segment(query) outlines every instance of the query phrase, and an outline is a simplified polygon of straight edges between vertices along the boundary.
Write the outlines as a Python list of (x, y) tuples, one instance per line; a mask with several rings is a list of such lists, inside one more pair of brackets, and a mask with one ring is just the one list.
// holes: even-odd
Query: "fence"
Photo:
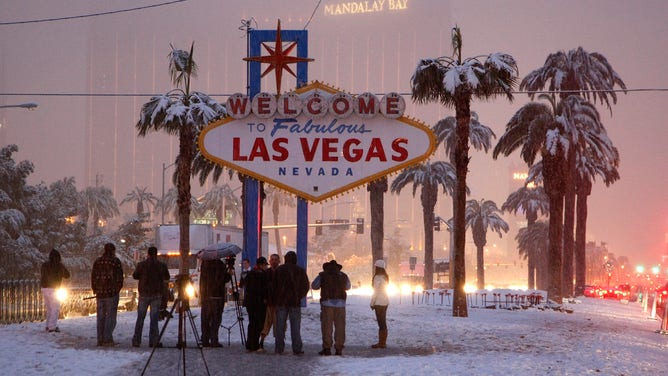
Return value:
[(11, 281), (0, 281), (0, 324), (20, 323), (26, 321), (40, 321), (45, 319), (45, 313), (39, 280), (13, 280)]

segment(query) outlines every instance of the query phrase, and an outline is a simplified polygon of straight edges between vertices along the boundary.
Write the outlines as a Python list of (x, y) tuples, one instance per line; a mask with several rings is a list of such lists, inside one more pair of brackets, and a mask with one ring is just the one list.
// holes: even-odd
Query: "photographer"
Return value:
[[(227, 270), (227, 265), (219, 259), (203, 260), (201, 265), (200, 286), (201, 308), (201, 328), (202, 332), (201, 339), (204, 347), (222, 347), (218, 340), (218, 333), (222, 320), (222, 316), (226, 299), (226, 283), (231, 282), (231, 277)], [(232, 259), (232, 268), (234, 264), (234, 260)]]

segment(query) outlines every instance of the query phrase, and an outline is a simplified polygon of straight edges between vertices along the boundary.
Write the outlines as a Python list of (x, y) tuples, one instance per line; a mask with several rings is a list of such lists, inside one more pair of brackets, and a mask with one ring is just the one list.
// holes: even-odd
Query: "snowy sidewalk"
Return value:
[[(272, 335), (265, 342), (266, 353), (247, 353), (240, 343), (238, 326), (231, 330), (231, 346), (227, 347), (227, 330), (221, 327), (220, 338), (224, 348), (204, 348), (203, 352), (212, 375), (433, 375), (509, 375), (513, 374), (572, 375), (592, 374), (611, 375), (654, 375), (660, 373), (658, 367), (664, 367), (668, 346), (668, 336), (656, 334), (660, 321), (648, 319), (639, 303), (622, 304), (617, 301), (583, 298), (580, 304), (569, 305), (575, 310), (573, 314), (530, 308), (525, 310), (469, 309), (469, 318), (452, 318), (451, 307), (436, 305), (391, 304), (388, 314), (389, 337), (387, 350), (379, 350), (368, 347), (377, 340), (377, 327), (368, 304), (368, 296), (350, 296), (347, 308), (347, 338), (343, 356), (317, 356), (321, 342), (318, 303), (311, 303), (303, 309), (302, 330), (305, 354), (300, 356), (291, 355), (288, 338), (284, 355), (274, 355)], [(61, 333), (45, 333), (43, 322), (0, 326), (0, 368), (13, 374), (34, 375), (66, 374), (71, 375), (138, 375), (147, 363), (151, 350), (147, 345), (148, 321), (145, 325), (143, 347), (133, 348), (130, 343), (137, 312), (120, 313), (115, 335), (117, 347), (101, 349), (95, 346), (95, 316), (60, 320)], [(182, 352), (176, 347), (178, 320), (172, 319), (163, 338), (164, 347), (157, 350), (150, 362), (147, 375), (181, 374)], [(190, 348), (186, 350), (187, 375), (205, 375), (200, 349)], [(229, 306), (224, 314), (223, 325), (228, 327), (235, 322), (234, 308)], [(186, 323), (188, 345), (194, 345), (190, 324)], [(199, 308), (193, 308), (193, 315), (199, 315)]]

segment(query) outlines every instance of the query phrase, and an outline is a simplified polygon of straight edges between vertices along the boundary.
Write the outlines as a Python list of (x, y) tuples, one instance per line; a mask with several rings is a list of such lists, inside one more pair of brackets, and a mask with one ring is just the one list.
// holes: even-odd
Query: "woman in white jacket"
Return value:
[(386, 289), (389, 282), (389, 277), (385, 269), (385, 262), (382, 260), (377, 260), (374, 264), (375, 268), (372, 280), (373, 289), (373, 293), (370, 304), (372, 310), (374, 310), (379, 328), (379, 342), (370, 346), (373, 348), (386, 348), (386, 341), (388, 333), (386, 317), (389, 300)]

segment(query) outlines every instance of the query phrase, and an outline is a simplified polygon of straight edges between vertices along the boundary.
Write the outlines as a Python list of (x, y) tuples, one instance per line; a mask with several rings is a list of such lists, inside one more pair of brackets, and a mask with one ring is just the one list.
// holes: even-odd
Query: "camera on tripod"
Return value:
[(234, 269), (235, 267), (235, 256), (231, 255), (232, 256), (226, 256), (224, 259), (228, 269)]

